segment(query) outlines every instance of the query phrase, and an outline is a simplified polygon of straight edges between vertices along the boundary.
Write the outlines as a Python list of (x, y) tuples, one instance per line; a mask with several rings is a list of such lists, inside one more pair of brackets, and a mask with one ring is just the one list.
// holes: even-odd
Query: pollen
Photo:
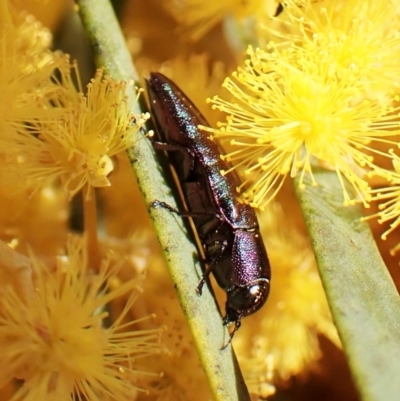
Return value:
[(23, 123), (29, 123), (39, 118), (47, 118), (49, 113), (42, 103), (43, 99), (52, 94), (57, 87), (50, 79), (54, 70), (60, 67), (63, 63), (59, 53), (52, 52), (48, 49), (51, 37), (50, 33), (39, 24), (33, 17), (19, 15), (3, 0), (0, 5), (0, 65), (0, 101), (1, 105), (0, 114), (0, 143), (3, 149), (10, 146), (9, 137), (16, 129), (15, 125)]
[(326, 60), (339, 75), (351, 72), (359, 79), (358, 84), (364, 85), (364, 95), (370, 98), (383, 97), (393, 89), (400, 90), (400, 82), (397, 67), (399, 63), (400, 37), (398, 31), (398, 23), (399, 9), (397, 1), (389, 0), (332, 0), (328, 2), (305, 0), (289, 0), (285, 5), (285, 11), (288, 18), (288, 27), (293, 34), (288, 36), (282, 35), (282, 39), (301, 44), (302, 47), (313, 48), (318, 51), (321, 60)]
[[(400, 157), (392, 150), (390, 150), (390, 154), (392, 155), (393, 171), (388, 171), (381, 176), (386, 182), (386, 185), (382, 185), (378, 188), (375, 188), (370, 191), (371, 197), (371, 201), (375, 201), (378, 202), (378, 212), (365, 217), (364, 220), (368, 220), (373, 218), (377, 218), (379, 223), (382, 224), (387, 222), (391, 222), (388, 229), (387, 228), (381, 236), (382, 240), (386, 240), (388, 236), (400, 226)], [(400, 245), (398, 245), (389, 251), (394, 255), (400, 249)]]
[[(137, 361), (159, 352), (159, 329), (143, 330), (135, 329), (135, 321), (126, 321), (126, 316), (138, 294), (136, 280), (132, 279), (114, 288), (111, 284), (121, 265), (110, 259), (105, 259), (99, 273), (92, 272), (87, 265), (87, 257), (82, 239), (70, 237), (66, 255), (59, 257), (54, 265), (46, 265), (31, 255), (33, 293), (29, 293), (29, 299), (21, 298), (12, 286), (6, 286), (4, 295), (0, 301), (0, 341), (3, 351), (0, 363), (0, 383), (6, 383), (13, 378), (23, 379), (23, 384), (15, 394), (12, 400), (49, 399), (99, 401), (111, 395), (119, 400), (129, 400), (139, 391), (145, 391), (145, 377), (153, 378), (159, 376), (154, 372), (142, 371)], [(125, 294), (129, 294), (124, 309), (111, 325), (107, 324), (108, 312), (108, 305)]]
[(92, 187), (102, 187), (110, 185), (108, 177), (114, 168), (113, 156), (133, 145), (137, 139), (137, 133), (149, 117), (148, 113), (138, 116), (132, 114), (126, 95), (127, 90), (132, 90), (132, 83), (117, 82), (106, 76), (99, 70), (88, 86), (86, 96), (73, 85), (74, 76), (79, 83), (79, 77), (76, 65), (69, 66), (67, 58), (65, 67), (59, 71), (63, 77), (58, 81), (58, 91), (48, 101), (48, 107), (54, 113), (53, 117), (32, 122), (29, 126), (23, 125), (19, 126), (15, 135), (11, 137), (11, 147), (19, 156), (21, 161), (16, 170), (10, 172), (10, 176), (21, 180), (21, 185), (34, 189), (60, 182), (71, 197), (87, 184)]
[[(395, 144), (389, 137), (398, 133), (399, 124), (396, 115), (398, 108), (392, 106), (393, 97), (386, 102), (363, 99), (354, 84), (354, 76), (350, 73), (339, 78), (331, 69), (331, 65), (322, 61), (316, 52), (293, 45), (289, 48), (281, 51), (276, 48), (271, 54), (259, 49), (249, 48), (247, 60), (244, 67), (240, 67), (224, 84), (235, 100), (229, 101), (216, 97), (209, 99), (213, 106), (227, 115), (225, 122), (220, 123), (217, 129), (203, 127), (230, 149), (224, 157), (243, 173), (244, 180), (239, 189), (244, 200), (255, 207), (262, 207), (272, 200), (287, 176), (294, 177), (299, 175), (299, 186), (305, 188), (307, 174), (312, 185), (317, 185), (311, 172), (315, 166), (320, 165), (335, 171), (342, 185), (344, 204), (352, 204), (357, 196), (367, 205), (369, 188), (364, 175), (380, 168), (374, 164), (374, 155), (390, 156), (372, 146), (373, 141)], [(346, 181), (351, 184), (352, 192), (346, 188)]]
[(181, 30), (194, 41), (198, 40), (202, 37), (227, 16), (232, 16), (239, 21), (241, 21), (248, 17), (256, 15), (272, 15), (276, 12), (277, 2), (274, 0), (255, 0), (251, 1), (235, 0), (222, 0), (218, 1), (202, 0), (167, 0), (166, 7), (173, 16), (181, 25)]

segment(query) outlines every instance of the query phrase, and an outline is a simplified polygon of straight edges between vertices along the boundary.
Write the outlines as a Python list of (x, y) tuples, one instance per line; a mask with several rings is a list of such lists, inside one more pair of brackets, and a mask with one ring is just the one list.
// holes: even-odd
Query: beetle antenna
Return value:
[[(235, 321), (235, 325), (233, 330), (232, 331), (229, 335), (229, 338), (228, 341), (219, 349), (222, 350), (226, 349), (229, 344), (231, 344), (233, 337), (237, 330), (240, 328), (241, 324), (240, 320), (239, 319)], [(225, 322), (224, 320), (224, 324), (225, 326)]]

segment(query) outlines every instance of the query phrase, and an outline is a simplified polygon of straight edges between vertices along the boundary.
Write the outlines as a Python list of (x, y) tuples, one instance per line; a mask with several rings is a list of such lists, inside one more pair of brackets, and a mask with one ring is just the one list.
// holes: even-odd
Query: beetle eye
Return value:
[(239, 320), (244, 317), (257, 311), (266, 301), (269, 293), (269, 280), (265, 279), (251, 281), (246, 287), (235, 287), (230, 291), (228, 291), (228, 296), (226, 306), (226, 312), (227, 314), (224, 320), (227, 323)]

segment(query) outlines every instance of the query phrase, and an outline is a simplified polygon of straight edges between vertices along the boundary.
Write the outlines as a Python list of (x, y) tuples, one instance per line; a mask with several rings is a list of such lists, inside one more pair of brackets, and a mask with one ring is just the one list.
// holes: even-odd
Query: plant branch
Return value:
[(322, 184), (313, 187), (310, 182), (304, 191), (299, 189), (297, 184), (296, 190), (310, 236), (320, 274), (331, 310), (356, 386), (363, 401), (383, 401), (398, 399), (400, 392), (399, 369), (400, 351), (400, 299), (395, 286), (383, 262), (367, 223), (360, 221), (362, 214), (359, 206), (342, 207), (342, 190), (335, 172), (321, 171), (314, 174), (316, 181)]

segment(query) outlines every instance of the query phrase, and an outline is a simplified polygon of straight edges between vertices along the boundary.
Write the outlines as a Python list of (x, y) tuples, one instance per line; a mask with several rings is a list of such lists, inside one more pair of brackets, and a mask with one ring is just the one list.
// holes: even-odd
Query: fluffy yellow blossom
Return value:
[(15, 124), (32, 122), (39, 118), (48, 118), (49, 110), (43, 107), (44, 100), (58, 90), (56, 84), (50, 80), (55, 68), (61, 68), (63, 61), (58, 53), (53, 53), (48, 50), (51, 40), (49, 32), (30, 16), (17, 14), (10, 8), (6, 2), (2, 1), (0, 7), (0, 102), (2, 106), (0, 110), (0, 141), (3, 151), (8, 145), (7, 141), (10, 135), (15, 132)]
[(323, 334), (339, 347), (340, 345), (336, 330), (331, 318), (329, 309), (310, 245), (308, 239), (300, 234), (298, 230), (281, 223), (286, 220), (281, 207), (278, 203), (272, 202), (267, 210), (260, 215), (261, 232), (265, 238), (271, 265), (275, 267), (273, 271), (273, 283), (268, 301), (264, 307), (253, 316), (249, 316), (235, 336), (233, 343), (244, 373), (245, 379), (251, 393), (265, 398), (274, 391), (273, 384), (310, 369), (313, 364), (321, 355), (318, 336)]
[(33, 15), (47, 27), (53, 31), (56, 31), (63, 20), (67, 11), (72, 9), (74, 3), (66, 1), (59, 1), (37, 0), (12, 0), (15, 7), (21, 10), (28, 12)]
[[(391, 234), (400, 224), (400, 158), (393, 152), (391, 152), (394, 171), (390, 172), (386, 176), (389, 180), (386, 186), (370, 190), (372, 197), (370, 200), (380, 202), (378, 206), (379, 212), (375, 214), (366, 217), (365, 220), (377, 217), (380, 224), (391, 221), (389, 228), (380, 236), (385, 241), (390, 233)], [(394, 255), (400, 248), (400, 244), (391, 249), (391, 254)]]
[(48, 29), (42, 26), (43, 25), (32, 16), (24, 12), (17, 12), (8, 2), (3, 0), (0, 6), (1, 15), (0, 18), (0, 25), (2, 30), (2, 34), (8, 37), (12, 41), (3, 43), (3, 57), (13, 53), (10, 49), (14, 49), (17, 57), (25, 57), (26, 60), (30, 60), (30, 64), (37, 65), (49, 56), (49, 47), (51, 46), (52, 36)]
[(400, 7), (396, 0), (290, 0), (285, 3), (285, 13), (290, 21), (287, 25), (297, 30), (297, 34), (289, 34), (281, 35), (283, 39), (289, 40), (302, 46), (317, 49), (321, 61), (326, 60), (339, 76), (350, 71), (358, 77), (357, 86), (363, 86), (367, 96), (373, 98), (384, 97), (394, 89), (398, 92), (400, 88), (400, 82), (398, 68), (400, 61), (400, 44), (399, 25)]
[[(111, 185), (107, 177), (113, 169), (112, 156), (132, 146), (136, 140), (138, 131), (149, 117), (148, 115), (134, 116), (131, 112), (131, 105), (126, 96), (126, 92), (132, 84), (123, 82), (117, 82), (106, 76), (99, 70), (88, 86), (87, 96), (75, 89), (70, 71), (64, 68), (61, 73), (58, 96), (49, 98), (49, 107), (54, 106), (55, 111), (61, 111), (62, 115), (55, 114), (55, 118), (33, 122), (29, 126), (21, 125), (18, 129), (18, 134), (13, 137), (12, 150), (18, 157), (18, 164), (13, 172), (21, 180), (22, 185), (36, 189), (51, 184), (60, 180), (63, 186), (71, 196), (78, 192), (85, 184), (95, 187)], [(76, 65), (72, 69), (76, 71)], [(79, 78), (76, 72), (78, 82)]]
[(279, 3), (274, 0), (255, 0), (251, 1), (233, 0), (222, 0), (218, 1), (202, 0), (168, 0), (166, 7), (181, 25), (186, 34), (193, 40), (198, 40), (226, 17), (232, 15), (239, 20), (249, 17), (256, 16), (261, 14), (274, 15)]
[(275, 48), (271, 53), (258, 49), (249, 48), (247, 61), (244, 68), (238, 68), (231, 78), (227, 78), (224, 84), (235, 100), (229, 101), (216, 97), (210, 100), (214, 108), (227, 114), (226, 122), (220, 124), (218, 129), (207, 129), (216, 138), (231, 145), (230, 152), (223, 157), (233, 163), (234, 168), (240, 167), (244, 173), (244, 180), (238, 191), (245, 189), (242, 197), (254, 207), (261, 207), (267, 204), (276, 194), (286, 177), (300, 175), (300, 187), (304, 187), (304, 175), (310, 174), (313, 185), (317, 184), (313, 178), (312, 169), (316, 162), (336, 171), (343, 188), (344, 204), (353, 203), (353, 195), (347, 192), (344, 181), (348, 181), (358, 196), (367, 204), (368, 185), (362, 176), (368, 171), (377, 169), (372, 154), (382, 154), (374, 148), (373, 141), (395, 144), (385, 137), (398, 133), (397, 107), (391, 107), (391, 98), (387, 103), (360, 99), (360, 93), (355, 86), (354, 76), (351, 72), (339, 78), (329, 64), (320, 60), (317, 53), (293, 46), (280, 52)]
[[(2, 352), (0, 364), (0, 388), (14, 377), (24, 381), (11, 400), (52, 400), (67, 401), (78, 400), (98, 401), (106, 399), (121, 400), (133, 400), (138, 391), (145, 389), (145, 382), (157, 374), (143, 371), (140, 366), (140, 360), (158, 352), (159, 330), (135, 330), (135, 325), (141, 321), (127, 321), (127, 314), (136, 298), (138, 288), (135, 278), (115, 285), (120, 265), (110, 258), (104, 260), (99, 273), (92, 272), (87, 264), (87, 257), (81, 240), (72, 238), (68, 244), (67, 255), (59, 257), (54, 265), (48, 266), (31, 256), (35, 293), (27, 300), (20, 297), (12, 286), (5, 287), (5, 295), (0, 300), (0, 341)], [(109, 323), (107, 306), (126, 293), (128, 297), (122, 314)]]

